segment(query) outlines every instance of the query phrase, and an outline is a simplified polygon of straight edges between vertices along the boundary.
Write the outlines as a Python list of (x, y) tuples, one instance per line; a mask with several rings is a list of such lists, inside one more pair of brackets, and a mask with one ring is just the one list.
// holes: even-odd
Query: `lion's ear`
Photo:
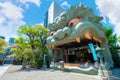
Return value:
[(98, 22), (102, 20), (104, 18), (102, 17), (97, 16), (93, 17), (88, 17), (88, 21), (93, 22)]

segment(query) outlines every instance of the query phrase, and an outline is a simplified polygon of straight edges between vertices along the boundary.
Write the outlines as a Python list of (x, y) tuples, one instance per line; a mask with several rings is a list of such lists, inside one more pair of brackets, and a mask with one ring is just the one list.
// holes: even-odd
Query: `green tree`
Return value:
[(5, 40), (0, 38), (0, 54), (3, 54), (4, 53), (3, 49), (4, 49), (6, 45), (6, 41)]
[(30, 51), (25, 49), (29, 49), (29, 45), (28, 45), (23, 37), (18, 37), (20, 38), (16, 38), (14, 42), (15, 42), (15, 47), (14, 47), (10, 50), (15, 53), (14, 58), (17, 59), (23, 59), (27, 57), (24, 57), (24, 53), (25, 55), (26, 51)]
[[(10, 50), (15, 53), (14, 54), (13, 56), (15, 60), (19, 60), (19, 64), (21, 64), (22, 61), (22, 68), (26, 68), (26, 65), (24, 64), (28, 63), (27, 59), (31, 58), (30, 57), (31, 50), (29, 45), (26, 41), (24, 37), (18, 37), (20, 38), (16, 38), (14, 42), (15, 42), (15, 47), (14, 47)], [(17, 64), (18, 64), (18, 63), (17, 62)]]
[(105, 31), (105, 34), (107, 38), (109, 46), (112, 56), (114, 63), (115, 67), (120, 67), (120, 63), (119, 65), (120, 62), (120, 59), (117, 52), (118, 48), (117, 50), (117, 38), (116, 34), (113, 34), (113, 29), (111, 27), (107, 28), (105, 26), (105, 30), (104, 28)]
[(111, 48), (112, 48), (117, 46), (117, 38), (116, 34), (113, 34), (113, 29), (110, 27), (108, 28), (103, 29), (105, 30), (105, 34), (108, 40), (108, 43)]
[(118, 42), (120, 42), (120, 34), (118, 37)]
[(21, 26), (19, 30), (18, 29), (18, 34), (22, 37), (24, 37), (20, 39), (19, 37), (18, 41), (16, 41), (17, 46), (17, 50), (19, 47), (20, 52), (19, 55), (21, 55), (21, 53), (23, 58), (23, 54), (26, 55), (25, 57), (29, 58), (30, 61), (33, 67), (37, 65), (38, 66), (40, 67), (42, 63), (40, 63), (44, 61), (41, 61), (44, 59), (42, 58), (44, 57), (40, 56), (40, 52), (42, 56), (42, 53), (47, 54), (47, 49), (45, 45), (44, 44), (44, 43), (46, 39), (45, 35), (46, 37), (48, 33), (48, 32), (46, 28), (40, 25), (36, 25), (34, 26)]

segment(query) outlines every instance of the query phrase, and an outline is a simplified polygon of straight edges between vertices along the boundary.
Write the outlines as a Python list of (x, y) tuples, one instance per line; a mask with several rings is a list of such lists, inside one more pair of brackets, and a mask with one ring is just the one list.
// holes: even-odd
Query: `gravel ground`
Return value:
[(75, 73), (65, 72), (57, 70), (54, 71), (49, 69), (50, 70), (46, 70), (34, 69), (33, 71), (33, 69), (29, 71), (30, 70), (21, 70), (21, 66), (10, 66), (10, 67), (7, 71), (0, 79), (1, 80), (99, 80), (99, 77), (95, 75), (88, 75)]

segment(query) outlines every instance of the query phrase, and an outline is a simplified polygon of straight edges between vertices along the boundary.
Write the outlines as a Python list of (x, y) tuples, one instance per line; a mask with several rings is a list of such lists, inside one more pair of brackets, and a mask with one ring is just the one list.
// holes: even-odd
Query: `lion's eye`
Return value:
[(80, 22), (82, 21), (82, 18), (75, 18), (73, 19), (69, 22), (67, 26), (71, 27), (75, 26)]
[(50, 31), (50, 36), (54, 36), (52, 35), (56, 32), (54, 31), (52, 31), (51, 33)]

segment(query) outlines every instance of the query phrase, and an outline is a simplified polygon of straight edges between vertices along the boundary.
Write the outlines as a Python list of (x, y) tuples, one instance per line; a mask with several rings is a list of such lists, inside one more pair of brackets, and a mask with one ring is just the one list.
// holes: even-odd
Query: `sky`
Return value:
[(114, 30), (114, 34), (115, 33), (118, 35), (120, 35), (120, 16), (119, 12), (120, 10), (119, 6), (120, 0), (88, 0), (0, 0), (0, 37), (1, 35), (6, 37), (6, 40), (7, 42), (10, 37), (17, 37), (17, 30), (18, 30), (20, 26), (25, 25), (32, 25), (39, 24), (43, 25), (44, 21), (45, 14), (50, 6), (52, 2), (53, 1), (54, 1), (65, 10), (67, 10), (72, 4), (72, 6), (80, 3), (81, 1), (82, 3), (82, 4), (89, 7), (93, 9), (95, 14), (98, 16), (102, 16), (104, 17), (103, 21), (105, 26), (112, 26)]

